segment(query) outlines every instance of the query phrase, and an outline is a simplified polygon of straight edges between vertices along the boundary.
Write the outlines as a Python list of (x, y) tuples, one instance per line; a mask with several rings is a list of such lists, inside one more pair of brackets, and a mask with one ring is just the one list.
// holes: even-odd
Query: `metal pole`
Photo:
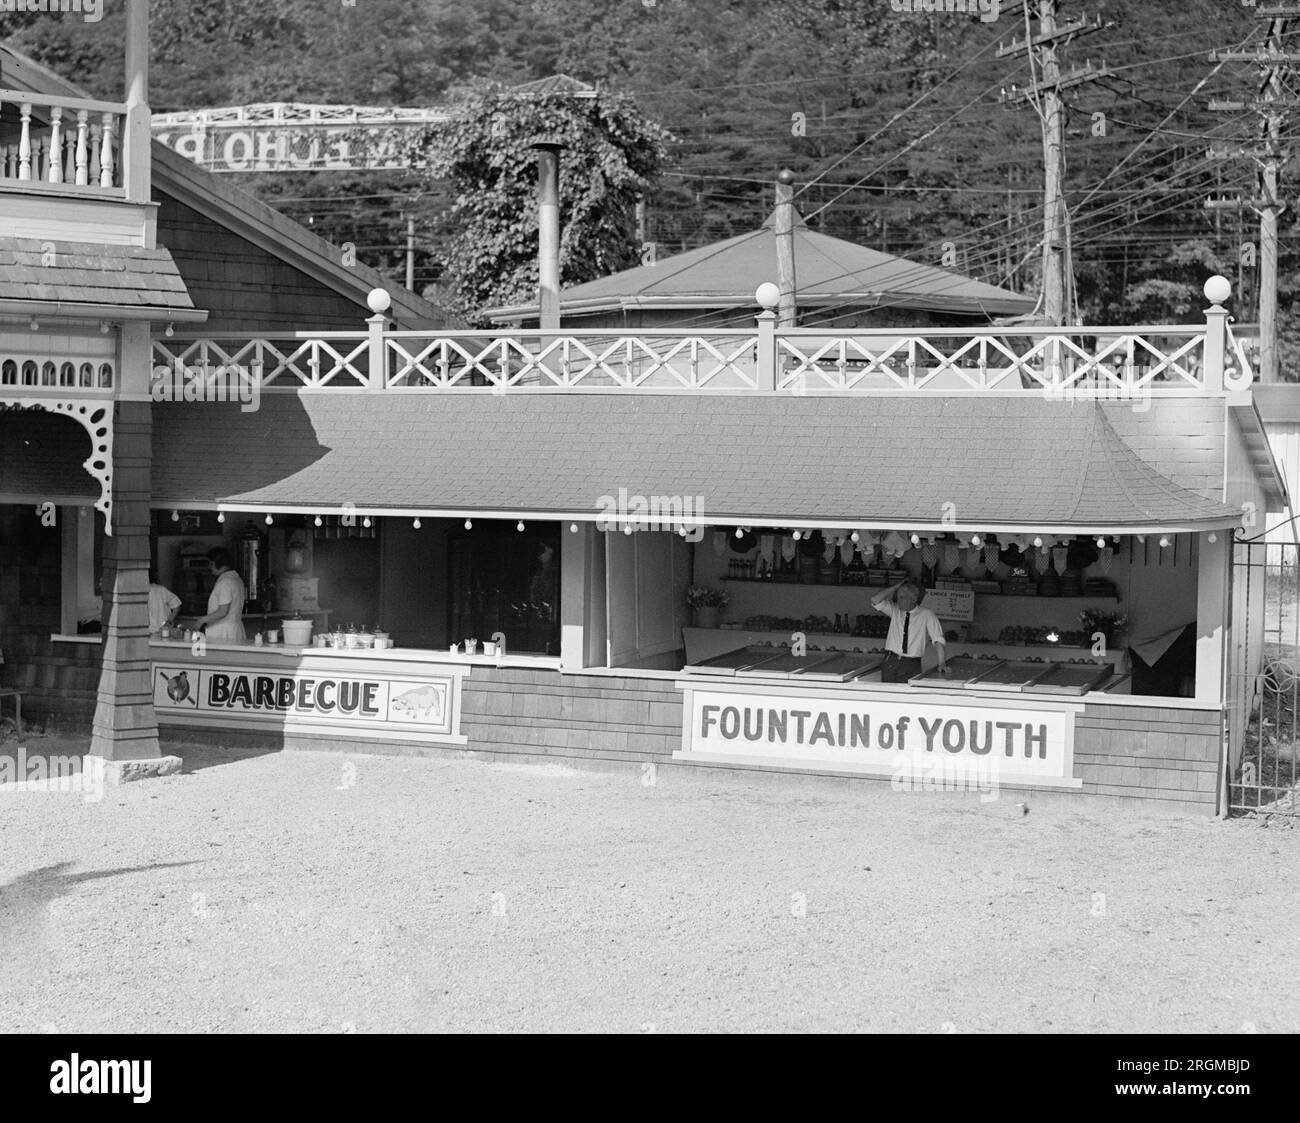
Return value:
[(796, 277), (793, 238), (794, 214), (792, 186), (795, 178), (792, 170), (784, 169), (777, 175), (774, 223), (775, 228), (778, 286), (780, 293), (777, 327), (789, 330), (797, 325)]
[(559, 329), (559, 251), (560, 231), (559, 208), (559, 144), (538, 144), (538, 156), (539, 258), (539, 297), (540, 327), (544, 330)]
[(408, 291), (414, 291), (415, 230), (415, 221), (413, 215), (407, 215), (406, 266), (406, 287)]

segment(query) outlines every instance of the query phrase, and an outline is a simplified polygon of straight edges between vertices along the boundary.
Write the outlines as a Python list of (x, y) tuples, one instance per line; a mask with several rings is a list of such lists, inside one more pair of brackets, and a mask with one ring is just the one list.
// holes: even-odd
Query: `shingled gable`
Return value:
[(603, 494), (699, 495), (709, 519), (718, 523), (803, 520), (867, 526), (938, 527), (947, 504), (955, 504), (960, 525), (988, 529), (1030, 527), (1117, 531), (1129, 528), (1194, 529), (1231, 526), (1241, 513), (1211, 497), (1220, 486), (1206, 465), (1222, 454), (1222, 417), (1153, 405), (1144, 428), (1175, 435), (1188, 449), (1182, 479), (1170, 479), (1151, 466), (1114, 429), (1101, 406), (993, 396), (840, 397), (831, 404), (815, 397), (621, 394), (481, 394), (468, 392), (368, 397), (362, 412), (353, 394), (266, 395), (255, 415), (216, 404), (163, 403), (156, 407), (154, 486), (158, 506), (241, 505), (279, 509), (338, 509), (345, 500), (367, 510), (531, 513), (558, 518), (592, 517)]
[[(384, 287), (393, 299), (389, 314), (400, 328), (411, 330), (460, 326), (453, 316), (363, 264), (344, 266), (342, 250), (249, 194), (187, 160), (155, 140), (151, 144), (153, 190), (178, 201), (320, 281), (357, 304), (359, 318), (366, 316), (366, 297), (371, 288)], [(5, 44), (0, 44), (0, 67), (7, 86), (30, 92), (84, 99), (90, 97), (84, 90)]]
[[(892, 308), (989, 317), (1027, 313), (1033, 309), (1035, 300), (938, 267), (901, 258), (813, 231), (798, 217), (793, 236), (798, 298), (801, 309), (853, 306), (866, 309), (886, 305)], [(651, 308), (678, 309), (716, 309), (754, 307), (754, 288), (777, 275), (773, 221), (770, 217), (761, 229), (561, 290), (561, 314), (573, 315)], [(498, 321), (515, 321), (537, 316), (537, 305), (531, 304), (485, 310), (484, 315)]]

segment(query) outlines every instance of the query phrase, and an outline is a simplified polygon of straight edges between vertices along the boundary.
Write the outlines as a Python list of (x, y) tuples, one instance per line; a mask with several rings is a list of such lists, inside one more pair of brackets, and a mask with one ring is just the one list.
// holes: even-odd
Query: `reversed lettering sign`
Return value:
[(255, 726), (289, 730), (311, 730), (326, 734), (353, 734), (363, 729), (459, 740), (458, 681), (453, 673), (433, 668), (418, 678), (368, 674), (340, 661), (332, 668), (323, 659), (319, 667), (283, 669), (155, 662), (153, 666), (153, 699), (159, 721), (215, 726)]
[(683, 751), (675, 756), (735, 757), (889, 777), (905, 774), (920, 777), (937, 769), (987, 782), (1030, 782), (1060, 787), (1080, 787), (1073, 775), (1074, 710), (1063, 706), (1059, 709), (1022, 709), (918, 697), (914, 699), (845, 692), (753, 693), (724, 689), (703, 690), (687, 687)]
[(926, 591), (923, 603), (925, 607), (933, 611), (941, 620), (962, 621), (973, 621), (975, 596), (972, 590), (931, 589)]

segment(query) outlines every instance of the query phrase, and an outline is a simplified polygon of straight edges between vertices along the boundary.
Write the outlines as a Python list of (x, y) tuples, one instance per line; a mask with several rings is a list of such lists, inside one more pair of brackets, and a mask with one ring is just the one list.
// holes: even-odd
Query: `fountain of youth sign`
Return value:
[(739, 688), (703, 689), (686, 685), (683, 750), (673, 755), (681, 759), (704, 758), (825, 768), (891, 778), (902, 772), (920, 775), (940, 767), (946, 774), (967, 773), (974, 779), (1074, 788), (1082, 785), (1073, 775), (1074, 715), (1083, 707), (1065, 704), (1050, 708), (1023, 708), (899, 694), (865, 696), (861, 693), (745, 691)]

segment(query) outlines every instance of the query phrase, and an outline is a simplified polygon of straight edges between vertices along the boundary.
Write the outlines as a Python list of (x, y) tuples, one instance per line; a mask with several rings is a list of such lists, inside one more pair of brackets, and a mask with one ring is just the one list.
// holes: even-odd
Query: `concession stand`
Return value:
[[(1233, 362), (1225, 309), (1215, 304), (1204, 327), (1111, 329), (1091, 337), (1076, 329), (926, 329), (924, 333), (779, 331), (764, 311), (754, 331), (508, 334), (392, 330), (379, 293), (367, 331), (231, 339), (154, 335), (154, 359), (165, 371), (237, 354), (263, 370), (259, 405), (181, 398), (153, 403), (149, 556), (185, 602), (175, 633), (148, 639), (151, 704), (164, 737), (364, 751), (439, 752), (822, 774), (876, 779), (904, 789), (1042, 790), (1154, 800), (1179, 810), (1214, 814), (1241, 755), (1236, 682), (1248, 682), (1261, 654), (1233, 626), (1257, 592), (1233, 561), (1234, 535), (1287, 502), (1241, 365)], [(886, 620), (871, 599), (906, 576), (918, 582), (942, 626), (950, 674), (936, 674), (933, 646), (911, 682), (881, 682)], [(243, 643), (210, 641), (192, 626), (206, 591), (199, 560), (216, 544), (229, 549), (248, 587)], [(81, 587), (98, 546), (64, 554), (64, 586)], [(65, 626), (54, 648), (96, 641)]]

